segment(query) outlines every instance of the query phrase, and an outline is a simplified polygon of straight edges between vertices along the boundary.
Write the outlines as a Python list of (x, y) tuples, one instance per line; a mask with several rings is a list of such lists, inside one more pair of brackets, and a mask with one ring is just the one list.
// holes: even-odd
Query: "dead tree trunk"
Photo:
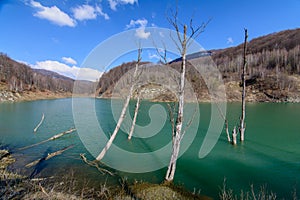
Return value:
[(202, 23), (202, 25), (198, 27), (194, 28), (192, 23), (193, 21), (191, 18), (189, 27), (191, 32), (187, 38), (187, 25), (183, 25), (183, 35), (180, 34), (180, 29), (178, 24), (180, 24), (177, 17), (178, 13), (177, 8), (175, 13), (173, 13), (172, 19), (168, 17), (168, 20), (175, 29), (177, 34), (178, 44), (174, 38), (172, 38), (176, 45), (182, 57), (180, 73), (179, 91), (178, 94), (179, 98), (178, 103), (178, 108), (176, 121), (176, 125), (171, 127), (174, 127), (172, 131), (172, 152), (165, 179), (168, 182), (172, 182), (174, 178), (176, 167), (176, 163), (179, 155), (180, 145), (184, 135), (185, 131), (182, 130), (184, 114), (183, 115), (184, 107), (184, 91), (185, 83), (186, 63), (186, 59), (187, 47), (193, 42), (192, 40), (200, 35), (204, 31), (206, 26), (209, 23)]
[(232, 132), (232, 144), (235, 145), (237, 144), (237, 137), (236, 128), (235, 126)]
[(138, 59), (136, 63), (135, 70), (133, 76), (133, 81), (130, 88), (129, 93), (126, 99), (123, 107), (118, 121), (114, 131), (107, 143), (106, 146), (105, 146), (97, 157), (96, 160), (100, 161), (105, 155), (108, 150), (112, 144), (120, 128), (122, 123), (125, 118), (126, 112), (126, 110), (128, 106), (136, 83), (138, 67), (141, 60), (141, 52), (142, 52), (141, 48), (139, 48), (138, 53)]
[(243, 60), (242, 77), (242, 86), (243, 84), (242, 93), (242, 114), (240, 118), (240, 125), (239, 129), (240, 135), (240, 141), (244, 141), (245, 125), (245, 116), (246, 112), (245, 109), (245, 105), (246, 87), (245, 74), (247, 62), (246, 58), (247, 50), (247, 45), (248, 33), (246, 28), (245, 30), (245, 36), (244, 45)]
[(225, 119), (225, 128), (228, 142), (230, 143), (231, 142), (230, 133), (229, 135), (228, 121), (229, 120)]
[(138, 96), (135, 109), (134, 114), (133, 120), (129, 135), (128, 136), (128, 140), (132, 140), (131, 139), (135, 128), (137, 116), (140, 104), (140, 95), (138, 92)]
[(172, 149), (172, 153), (165, 179), (167, 180), (165, 181), (173, 181), (176, 168), (176, 163), (177, 161), (180, 148), (180, 144), (182, 139), (182, 129), (183, 117), (184, 97), (185, 76), (186, 66), (186, 52), (187, 40), (186, 36), (187, 32), (187, 27), (188, 26), (184, 25), (184, 32), (183, 39), (181, 43), (182, 47), (182, 61), (181, 66), (180, 81), (179, 96), (178, 109), (178, 113), (176, 123), (176, 127), (174, 131), (173, 129), (173, 136), (172, 140), (173, 144)]
[(219, 103), (216, 103), (218, 110), (221, 116), (224, 120), (225, 122), (225, 129), (227, 137), (228, 142), (229, 142), (230, 144), (231, 140), (229, 132), (228, 120), (226, 118), (224, 114), (221, 110), (218, 104)]

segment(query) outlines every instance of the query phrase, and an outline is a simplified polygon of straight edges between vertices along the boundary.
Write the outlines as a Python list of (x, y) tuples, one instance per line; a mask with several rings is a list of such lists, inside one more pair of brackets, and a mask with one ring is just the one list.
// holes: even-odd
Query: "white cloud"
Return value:
[(108, 0), (109, 4), (111, 9), (115, 11), (117, 10), (117, 6), (121, 4), (125, 5), (128, 4), (135, 5), (133, 4), (138, 3), (138, 0)]
[(135, 35), (136, 36), (141, 39), (148, 39), (150, 35), (150, 32), (145, 32), (145, 27), (141, 27), (137, 29)]
[(73, 58), (69, 57), (62, 57), (62, 60), (67, 64), (76, 65), (77, 63)]
[(149, 51), (148, 54), (149, 59), (151, 59), (160, 60), (161, 58), (161, 57), (154, 53), (155, 54), (151, 54)]
[(234, 40), (230, 37), (228, 38), (227, 39), (227, 44), (231, 44), (230, 45), (234, 43)]
[(126, 26), (127, 30), (129, 28), (139, 27), (136, 30), (135, 36), (136, 36), (141, 39), (148, 39), (148, 37), (149, 37), (151, 33), (150, 32), (146, 32), (145, 29), (148, 23), (149, 22), (145, 19), (140, 19), (136, 20), (131, 20), (129, 24), (127, 25)]
[(76, 25), (76, 21), (72, 19), (69, 15), (62, 11), (57, 7), (56, 6), (48, 7), (42, 5), (38, 2), (33, 0), (31, 0), (30, 3), (31, 6), (37, 9), (37, 11), (38, 12), (34, 13), (34, 16), (39, 18), (48, 20), (57, 25), (62, 26), (66, 26), (75, 27)]
[(96, 19), (98, 15), (103, 16), (107, 21), (109, 18), (108, 14), (104, 13), (100, 7), (98, 6), (92, 7), (94, 6), (86, 5), (82, 5), (74, 8), (72, 8), (72, 11), (74, 15), (75, 19), (79, 20), (80, 21), (95, 19)]
[(115, 11), (117, 10), (116, 7), (118, 5), (117, 1), (113, 0), (108, 0), (109, 4), (111, 9)]
[(35, 65), (31, 65), (32, 68), (49, 70), (74, 79), (81, 80), (85, 80), (94, 81), (98, 79), (99, 79), (102, 74), (103, 73), (99, 71), (94, 69), (88, 68), (81, 68), (74, 66), (71, 67), (63, 63), (56, 61), (51, 60), (48, 60), (44, 61), (36, 62), (36, 64)]
[(138, 26), (142, 27), (146, 27), (146, 26), (148, 22), (146, 19), (140, 19), (136, 20), (131, 20), (129, 24), (127, 25), (126, 26), (127, 30), (129, 28), (132, 28)]

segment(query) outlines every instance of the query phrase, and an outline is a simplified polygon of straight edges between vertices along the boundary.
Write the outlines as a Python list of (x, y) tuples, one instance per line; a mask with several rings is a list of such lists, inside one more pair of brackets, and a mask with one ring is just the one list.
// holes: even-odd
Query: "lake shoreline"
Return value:
[[(156, 184), (145, 182), (136, 182), (131, 184), (123, 180), (118, 185), (112, 186), (104, 184), (99, 187), (101, 188), (95, 188), (91, 186), (81, 186), (72, 173), (64, 179), (63, 177), (57, 178), (51, 177), (47, 178), (29, 178), (17, 173), (8, 170), (8, 167), (13, 164), (16, 160), (8, 150), (4, 149), (0, 149), (0, 190), (3, 198), (9, 198), (12, 196), (18, 199), (49, 199), (50, 196), (53, 199), (126, 199), (136, 199), (147, 200), (152, 199), (154, 200), (163, 198), (167, 200), (176, 198), (177, 199), (191, 200), (194, 199), (210, 199), (212, 198), (202, 195), (193, 193), (180, 186), (168, 183)], [(60, 188), (64, 187), (64, 189)]]

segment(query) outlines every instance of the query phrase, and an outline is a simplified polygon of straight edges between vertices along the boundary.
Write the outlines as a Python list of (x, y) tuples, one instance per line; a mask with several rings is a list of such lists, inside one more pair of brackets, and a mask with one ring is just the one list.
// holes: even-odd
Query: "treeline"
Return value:
[[(299, 81), (295, 79), (295, 75), (300, 75), (300, 29), (293, 30), (288, 30), (258, 38), (251, 41), (248, 46), (249, 48), (247, 58), (247, 63), (246, 76), (248, 85), (252, 85), (251, 89), (257, 89), (268, 96), (272, 96), (276, 98), (280, 98), (287, 97), (289, 92), (297, 92), (299, 88)], [(240, 44), (239, 46), (217, 51), (213, 54), (212, 58), (223, 75), (223, 79), (225, 82), (234, 81), (239, 81), (240, 79), (242, 62), (242, 47)], [(268, 94), (267, 90), (272, 90), (273, 94), (277, 93), (276, 96)]]
[(56, 73), (45, 70), (33, 69), (24, 64), (19, 63), (13, 60), (6, 55), (0, 52), (0, 81), (8, 86), (8, 90), (15, 92), (32, 91), (38, 90), (43, 91), (47, 90), (55, 92), (72, 92), (74, 80), (70, 78), (65, 77)]
[[(291, 74), (300, 74), (300, 29), (295, 29), (293, 30), (289, 30), (283, 31), (254, 39), (248, 44), (248, 54), (247, 58), (248, 66), (248, 73), (250, 76), (258, 73), (263, 76), (266, 70), (275, 70), (278, 74), (279, 72)], [(232, 73), (239, 72), (242, 61), (242, 53), (243, 49), (242, 44), (238, 46), (216, 51), (215, 50), (212, 57), (219, 69), (224, 73)]]
[[(104, 93), (104, 92), (109, 93), (111, 93), (113, 88), (113, 87), (122, 76), (127, 72), (135, 67), (136, 63), (135, 61), (132, 62), (124, 63), (112, 69), (107, 72), (103, 73), (103, 74), (101, 77), (97, 86), (97, 93), (100, 95)], [(146, 64), (148, 62), (141, 62), (140, 65)]]
[[(272, 34), (254, 39), (248, 43), (246, 78), (247, 90), (253, 91), (257, 90), (261, 94), (259, 101), (271, 100), (274, 99), (283, 101), (292, 95), (288, 93), (296, 93), (299, 89), (299, 81), (296, 77), (300, 74), (300, 29), (295, 29)], [(243, 45), (220, 50), (208, 51), (211, 53), (211, 57), (201, 55), (199, 58), (193, 58), (193, 64), (198, 63), (202, 65), (206, 63), (210, 63), (209, 59), (212, 59), (221, 73), (225, 84), (231, 82), (240, 82), (241, 74)], [(112, 69), (101, 77), (98, 86), (100, 95), (104, 93), (111, 93), (116, 82), (128, 71), (134, 67), (135, 62), (129, 62)], [(186, 70), (186, 78), (192, 85), (195, 92), (199, 98), (208, 97), (207, 87), (198, 71), (188, 63)], [(179, 71), (180, 67), (180, 62), (173, 61), (167, 65)], [(166, 77), (166, 83), (169, 77)]]

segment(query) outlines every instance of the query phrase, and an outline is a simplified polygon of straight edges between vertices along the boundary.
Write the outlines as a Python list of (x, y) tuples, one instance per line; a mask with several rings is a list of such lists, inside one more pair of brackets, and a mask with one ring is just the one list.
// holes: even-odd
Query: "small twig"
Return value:
[(49, 196), (49, 195), (46, 191), (41, 185), (40, 183), (39, 186), (39, 187), (43, 193), (47, 196)]

